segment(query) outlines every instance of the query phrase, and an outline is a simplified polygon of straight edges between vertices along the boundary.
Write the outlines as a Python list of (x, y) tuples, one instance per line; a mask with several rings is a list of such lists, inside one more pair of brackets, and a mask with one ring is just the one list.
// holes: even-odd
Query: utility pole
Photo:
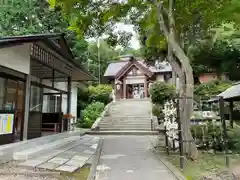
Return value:
[(101, 82), (101, 65), (100, 52), (100, 39), (99, 36), (97, 41), (99, 42), (97, 42), (98, 50), (98, 55), (99, 69), (99, 85)]

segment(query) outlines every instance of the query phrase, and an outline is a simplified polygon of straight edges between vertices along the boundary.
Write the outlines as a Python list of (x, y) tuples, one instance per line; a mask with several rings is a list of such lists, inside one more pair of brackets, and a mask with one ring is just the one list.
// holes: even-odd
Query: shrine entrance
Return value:
[(137, 99), (144, 98), (145, 96), (144, 87), (144, 83), (139, 83), (141, 84), (128, 84), (127, 87), (127, 98), (133, 99)]

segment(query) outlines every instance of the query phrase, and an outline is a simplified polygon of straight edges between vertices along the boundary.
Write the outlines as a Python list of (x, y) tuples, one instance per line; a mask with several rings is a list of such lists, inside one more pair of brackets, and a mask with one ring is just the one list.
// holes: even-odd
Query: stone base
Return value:
[(230, 172), (232, 176), (232, 180), (240, 180), (240, 166), (236, 166), (238, 167), (234, 167), (231, 171), (232, 172)]

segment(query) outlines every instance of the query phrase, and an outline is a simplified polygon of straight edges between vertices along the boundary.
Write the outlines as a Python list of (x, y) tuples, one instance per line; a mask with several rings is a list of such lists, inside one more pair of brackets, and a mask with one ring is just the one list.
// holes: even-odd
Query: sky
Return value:
[(116, 30), (118, 30), (130, 32), (133, 34), (132, 38), (130, 43), (132, 48), (137, 49), (141, 48), (140, 47), (140, 44), (138, 38), (138, 34), (134, 31), (133, 26), (134, 25), (128, 25), (123, 23), (120, 23), (116, 24)]
[[(118, 23), (114, 26), (116, 26), (116, 32), (118, 31), (122, 31), (131, 32), (132, 34), (132, 38), (130, 42), (130, 46), (135, 49), (139, 49), (140, 47), (140, 45), (138, 35), (134, 30), (133, 25), (121, 23)], [(91, 38), (87, 40), (91, 41), (96, 41), (96, 39), (94, 38)], [(102, 37), (105, 38), (108, 36), (104, 35)], [(120, 46), (115, 47), (118, 48), (120, 48)], [(101, 36), (100, 38), (101, 40)]]

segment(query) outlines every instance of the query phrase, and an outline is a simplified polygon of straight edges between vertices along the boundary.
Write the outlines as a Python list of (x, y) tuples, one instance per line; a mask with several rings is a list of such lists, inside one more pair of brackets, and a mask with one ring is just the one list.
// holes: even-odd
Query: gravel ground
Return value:
[[(20, 162), (12, 161), (11, 162), (3, 164), (0, 165), (0, 180), (59, 180), (60, 178), (60, 176), (54, 175), (56, 176), (49, 174), (52, 173), (52, 172), (44, 170), (36, 169), (30, 169), (19, 167), (16, 165)], [(47, 174), (49, 172), (48, 176)]]
[(199, 180), (237, 180), (239, 179), (234, 179), (232, 175), (230, 175), (227, 171), (223, 171), (223, 172), (216, 174), (212, 174), (201, 177), (201, 179)]

